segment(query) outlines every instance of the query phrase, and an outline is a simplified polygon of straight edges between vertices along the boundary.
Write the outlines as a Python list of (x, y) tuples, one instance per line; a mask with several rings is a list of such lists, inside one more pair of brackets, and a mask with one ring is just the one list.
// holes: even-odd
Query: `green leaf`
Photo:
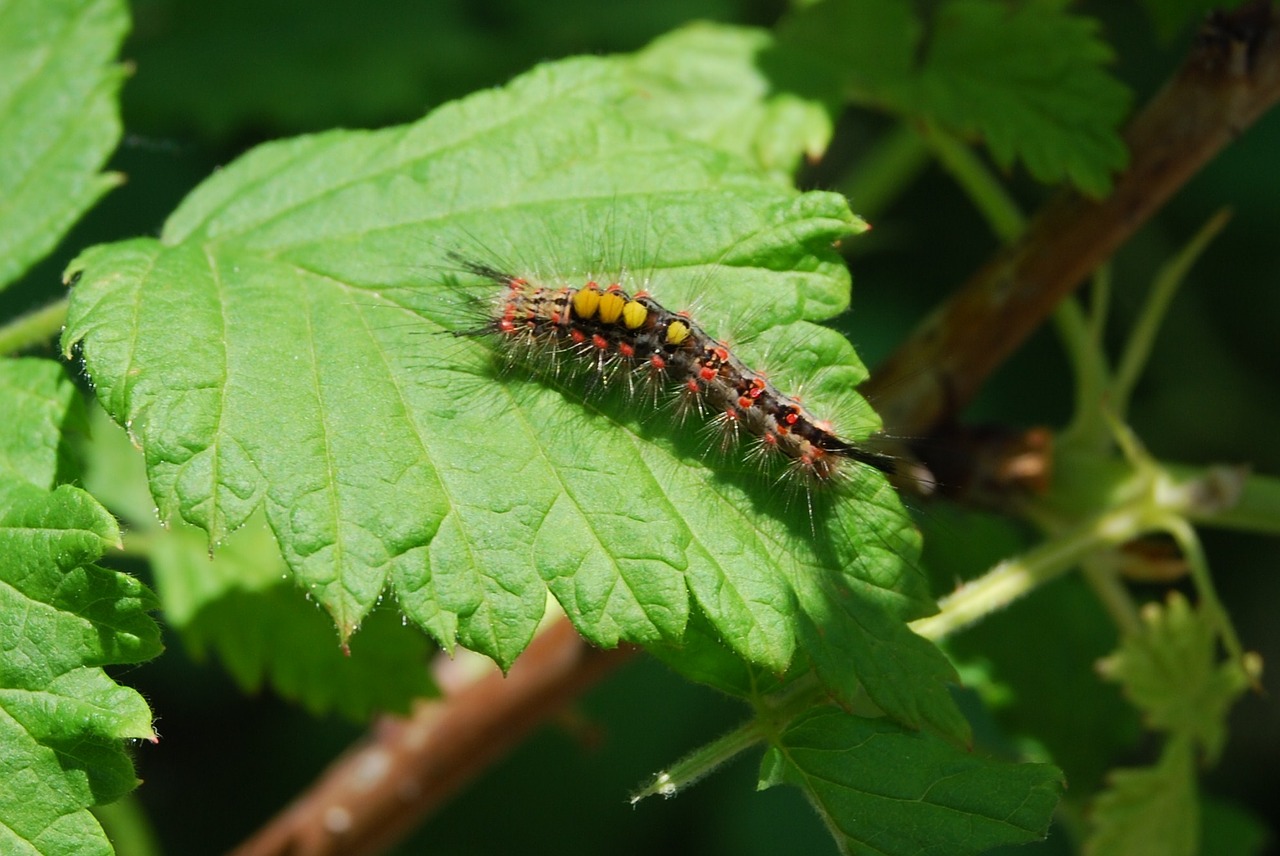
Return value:
[[(1053, 761), (1062, 768), (1075, 794), (1099, 789), (1117, 754), (1129, 751), (1142, 732), (1134, 710), (1113, 687), (1099, 680), (1095, 663), (1115, 646), (1115, 627), (1081, 576), (1066, 576), (1040, 588), (1013, 608), (993, 615), (948, 642), (948, 649), (960, 661), (978, 657), (991, 663), (992, 673), (1013, 695), (995, 714), (1006, 732), (1018, 738), (1031, 738), (1048, 748)], [(954, 541), (976, 532), (998, 538), (991, 527), (981, 530), (971, 514), (956, 521), (943, 521), (940, 527), (926, 529), (927, 551), (933, 558), (965, 549)], [(929, 568), (938, 573), (939, 566), (930, 562)], [(938, 539), (939, 529), (951, 531)]]
[(1111, 776), (1110, 788), (1097, 798), (1092, 820), (1094, 829), (1084, 848), (1086, 856), (1191, 856), (1199, 852), (1200, 816), (1195, 785), (1195, 762), (1192, 742), (1184, 737), (1176, 737), (1167, 742), (1158, 765), (1148, 768), (1115, 771)]
[(377, 610), (365, 619), (348, 652), (340, 645), (331, 621), (319, 608), (299, 597), (270, 531), (257, 517), (230, 537), (214, 556), (209, 556), (206, 536), (194, 527), (179, 524), (154, 539), (150, 553), (164, 613), (196, 657), (214, 652), (243, 689), (256, 692), (267, 682), (283, 697), (300, 701), (315, 714), (336, 711), (357, 722), (381, 711), (407, 713), (414, 698), (437, 695), (427, 669), (431, 647), (420, 631), (405, 625), (399, 615), (388, 609)]
[(646, 650), (689, 680), (712, 687), (726, 694), (756, 702), (764, 702), (768, 696), (779, 693), (787, 682), (785, 677), (745, 661), (730, 648), (701, 612), (693, 611), (683, 637), (678, 644), (651, 644)]
[(11, 0), (0, 5), (0, 289), (10, 283), (57, 244), (66, 230), (108, 190), (120, 182), (119, 176), (98, 172), (121, 136), (116, 97), (122, 75), (121, 67), (111, 64), (129, 23), (122, 0)]
[(1130, 105), (1127, 89), (1102, 68), (1114, 59), (1110, 46), (1098, 36), (1099, 25), (1093, 19), (1064, 13), (1062, 0), (1012, 6), (991, 0), (951, 0), (940, 8), (934, 24), (935, 36), (920, 71), (915, 93), (919, 109), (929, 118), (949, 128), (983, 138), (997, 163), (1007, 169), (1020, 158), (1034, 177), (1046, 183), (1068, 180), (1085, 192), (1101, 196), (1110, 188), (1110, 174), (1124, 166), (1128, 156), (1117, 130)]
[(830, 112), (821, 104), (787, 89), (780, 68), (764, 61), (774, 47), (774, 37), (767, 31), (698, 23), (673, 32), (636, 54), (632, 62), (640, 93), (627, 107), (629, 115), (740, 156), (786, 180), (800, 166), (801, 158), (817, 159), (826, 148), (834, 128)]
[(79, 394), (62, 366), (50, 360), (28, 359), (0, 359), (0, 402), (4, 402), (5, 430), (0, 435), (0, 477), (24, 482), (47, 489), (70, 479), (70, 474), (76, 467), (76, 458), (67, 444), (68, 437), (85, 432), (85, 411)]
[(155, 607), (153, 597), (137, 580), (89, 564), (119, 537), (114, 520), (84, 491), (65, 485), (51, 492), (0, 476), (0, 617), (0, 697), (0, 775), (7, 784), (0, 792), (0, 849), (7, 853), (111, 853), (109, 845), (86, 807), (113, 801), (136, 785), (131, 765), (120, 741), (127, 738), (154, 740), (148, 707), (139, 694), (114, 683), (100, 668), (105, 664), (141, 662), (160, 651), (158, 628), (145, 612)]
[(0, 410), (7, 418), (0, 439), (0, 652), (0, 781), (0, 853), (111, 853), (111, 847), (87, 807), (110, 802), (134, 787), (136, 780), (121, 739), (154, 739), (148, 707), (138, 693), (113, 683), (101, 666), (146, 661), (160, 652), (159, 629), (145, 612), (155, 607), (153, 596), (137, 580), (92, 565), (107, 545), (119, 545), (119, 531), (115, 520), (88, 493), (66, 484), (52, 489), (68, 459), (62, 428), (83, 426), (82, 406), (62, 367), (46, 359), (0, 360)]
[(1249, 686), (1249, 678), (1240, 662), (1220, 660), (1218, 649), (1218, 623), (1200, 608), (1192, 608), (1180, 593), (1173, 592), (1164, 607), (1153, 603), (1143, 607), (1143, 632), (1125, 637), (1118, 650), (1098, 665), (1105, 676), (1122, 684), (1127, 697), (1142, 711), (1148, 727), (1193, 739), (1211, 760), (1216, 759), (1226, 740), (1226, 715), (1231, 706)]
[(831, 76), (841, 81), (844, 99), (895, 109), (907, 109), (905, 88), (916, 73), (917, 54), (924, 30), (912, 5), (902, 0), (825, 0), (794, 11), (778, 25), (778, 38), (782, 59), (799, 71), (807, 71), (811, 86), (824, 91)]
[(761, 788), (784, 783), (799, 786), (826, 823), (844, 853), (917, 854), (922, 852), (981, 853), (995, 847), (1043, 839), (1062, 788), (1061, 774), (1051, 766), (1038, 764), (1010, 764), (977, 757), (924, 732), (909, 732), (888, 721), (862, 719), (827, 707), (804, 715), (790, 725), (766, 755), (761, 771)]
[(337, 711), (357, 721), (379, 711), (405, 712), (414, 698), (435, 694), (426, 666), (431, 647), (424, 636), (388, 609), (374, 611), (347, 653), (341, 645), (325, 612), (299, 597), (275, 541), (260, 515), (231, 535), (215, 554), (209, 554), (207, 534), (179, 522), (161, 528), (148, 493), (142, 455), (105, 413), (97, 408), (91, 422), (92, 442), (86, 446), (85, 487), (131, 525), (130, 545), (146, 547), (165, 619), (196, 657), (215, 654), (245, 691), (257, 691), (268, 683), (283, 697), (300, 701), (315, 714)]
[(1110, 174), (1125, 165), (1127, 155), (1117, 129), (1129, 106), (1128, 90), (1103, 68), (1114, 58), (1108, 44), (1098, 37), (1098, 24), (1090, 18), (1066, 13), (1064, 0), (1043, 0), (1014, 4), (992, 0), (946, 0), (924, 27), (915, 17), (911, 5), (903, 0), (828, 0), (795, 13), (778, 36), (790, 50), (808, 52), (844, 78), (852, 100), (884, 107), (916, 120), (934, 122), (954, 132), (984, 139), (998, 165), (1007, 168), (1020, 159), (1035, 178), (1046, 183), (1068, 180), (1090, 194), (1101, 195), (1110, 187)]
[(838, 195), (794, 192), (739, 158), (666, 131), (619, 108), (637, 94), (628, 61), (581, 59), (541, 67), (509, 85), (444, 107), (414, 125), (375, 132), (334, 132), (261, 146), (204, 183), (171, 217), (161, 236), (91, 249), (79, 258), (64, 348), (79, 344), (103, 405), (145, 451), (151, 490), (163, 517), (201, 525), (218, 543), (261, 507), (296, 578), (349, 635), (389, 587), (408, 616), (448, 647), (457, 641), (506, 665), (526, 646), (543, 614), (548, 587), (582, 634), (596, 644), (680, 642), (694, 601), (739, 657), (779, 673), (787, 668), (800, 641), (832, 690), (849, 703), (862, 688), (890, 714), (964, 739), (965, 726), (941, 682), (953, 678), (944, 658), (903, 625), (934, 608), (916, 564), (918, 537), (881, 474), (858, 470), (839, 501), (819, 504), (813, 517), (747, 460), (709, 461), (697, 432), (668, 413), (665, 427), (641, 398), (627, 402), (572, 385), (501, 374), (490, 342), (447, 335), (476, 327), (475, 309), (496, 287), (462, 278), (447, 254), (455, 249), (549, 278), (605, 268), (644, 270), (646, 287), (672, 306), (694, 305), (707, 329), (755, 337), (740, 349), (750, 362), (773, 355), (783, 387), (806, 387), (806, 402), (818, 412), (846, 413), (839, 426), (855, 437), (873, 429), (875, 416), (853, 390), (866, 373), (845, 339), (813, 324), (846, 308), (848, 272), (831, 244), (863, 227)]

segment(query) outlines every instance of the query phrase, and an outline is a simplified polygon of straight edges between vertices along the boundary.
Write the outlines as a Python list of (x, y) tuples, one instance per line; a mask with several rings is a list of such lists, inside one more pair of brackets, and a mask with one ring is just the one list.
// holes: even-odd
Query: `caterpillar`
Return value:
[(748, 367), (725, 342), (713, 337), (686, 312), (668, 310), (644, 289), (630, 293), (618, 282), (602, 285), (591, 279), (578, 286), (546, 286), (452, 251), (448, 256), (464, 270), (499, 287), (480, 326), (454, 332), (455, 336), (491, 335), (508, 355), (535, 353), (556, 372), (565, 364), (607, 382), (620, 375), (632, 386), (638, 379), (658, 394), (664, 390), (677, 397), (681, 411), (695, 410), (723, 430), (728, 441), (741, 437), (751, 438), (750, 454), (785, 460), (788, 470), (804, 475), (807, 484), (823, 485), (838, 481), (851, 463), (865, 465), (890, 475), (895, 472), (895, 458), (843, 437), (807, 409), (797, 398), (778, 389), (763, 372)]

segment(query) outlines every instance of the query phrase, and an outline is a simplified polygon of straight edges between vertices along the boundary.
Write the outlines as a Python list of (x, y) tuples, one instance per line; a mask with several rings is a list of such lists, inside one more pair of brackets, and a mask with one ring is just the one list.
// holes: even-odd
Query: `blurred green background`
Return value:
[[(21, 311), (60, 294), (60, 269), (89, 244), (158, 232), (169, 210), (205, 176), (262, 140), (333, 127), (375, 127), (412, 120), (445, 100), (503, 82), (537, 62), (574, 54), (629, 51), (691, 19), (771, 26), (786, 7), (761, 0), (636, 0), (607, 4), (583, 0), (380, 1), (357, 5), (343, 0), (135, 0), (133, 32), (122, 55), (135, 69), (123, 89), (125, 140), (109, 166), (129, 178), (82, 221), (56, 255), (3, 295), (6, 311)], [(404, 853), (497, 853), (539, 847), (563, 853), (834, 853), (830, 839), (799, 795), (784, 789), (754, 794), (754, 759), (742, 761), (673, 801), (628, 806), (625, 794), (645, 776), (735, 724), (746, 712), (708, 690), (687, 685), (653, 661), (640, 659), (590, 695), (572, 715), (542, 731), (399, 850)], [(1154, 272), (1219, 207), (1232, 206), (1236, 216), (1192, 272), (1169, 315), (1132, 412), (1134, 426), (1157, 458), (1194, 463), (1245, 462), (1266, 473), (1280, 474), (1280, 241), (1279, 117), (1260, 122), (1179, 194), (1115, 261), (1114, 344), (1120, 342)], [(143, 691), (156, 712), (161, 742), (134, 752), (144, 785), (138, 793), (168, 853), (220, 853), (242, 840), (305, 785), (361, 729), (335, 719), (315, 720), (269, 694), (245, 699), (215, 663), (191, 663), (172, 636), (165, 658), (116, 676)], [(974, 209), (940, 169), (930, 168), (873, 218), (876, 229), (854, 247), (855, 308), (847, 325), (869, 364), (886, 354), (925, 311), (970, 273), (997, 245)], [(1212, 532), (1204, 534), (1218, 585), (1246, 646), (1279, 663), (1280, 543), (1258, 537)], [(1272, 697), (1249, 696), (1234, 710), (1229, 748), (1205, 782), (1213, 796), (1237, 799), (1263, 816), (1273, 812), (1280, 759), (1280, 712)], [(975, 419), (1060, 426), (1069, 415), (1067, 370), (1053, 335), (1043, 331), (999, 373), (972, 412)], [(1044, 591), (1018, 616), (993, 622), (978, 637), (989, 650), (1008, 648), (1029, 675), (1036, 664), (1064, 689), (1070, 668), (1085, 678), (1095, 652), (1084, 643), (1068, 664), (1036, 657), (1062, 644), (1062, 629), (1026, 618), (1066, 600), (1079, 605), (1082, 626), (1098, 621), (1093, 605), (1066, 580)], [(1098, 17), (1120, 56), (1116, 70), (1143, 102), (1176, 65), (1193, 32), (1160, 42), (1139, 3), (1097, 0), (1077, 10)], [(831, 157), (800, 181), (817, 186), (842, 187), (889, 123), (881, 116), (856, 113), (842, 119)], [(952, 550), (970, 574), (1005, 541), (997, 527), (992, 541)], [(1124, 763), (1143, 764), (1153, 750), (1117, 724)], [(1047, 194), (1016, 173), (1009, 180), (1029, 211)], [(1078, 717), (1063, 691), (1059, 716), (1068, 732)], [(1110, 707), (1079, 713), (1082, 736), (1108, 724), (1083, 722)], [(1062, 852), (1060, 836), (1034, 852)]]

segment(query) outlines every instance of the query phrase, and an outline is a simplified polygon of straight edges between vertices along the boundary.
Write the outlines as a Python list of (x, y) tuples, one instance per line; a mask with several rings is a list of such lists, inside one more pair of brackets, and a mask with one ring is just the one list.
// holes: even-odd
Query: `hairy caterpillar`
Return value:
[(549, 365), (553, 373), (563, 369), (588, 372), (605, 383), (621, 376), (632, 387), (638, 380), (659, 394), (665, 390), (676, 397), (681, 412), (695, 410), (722, 429), (728, 441), (750, 437), (752, 455), (783, 458), (789, 471), (801, 474), (809, 484), (828, 484), (840, 478), (851, 463), (869, 466), (888, 474), (894, 473), (896, 459), (838, 435), (828, 423), (815, 417), (798, 399), (779, 390), (763, 373), (747, 366), (726, 343), (713, 337), (687, 313), (668, 310), (643, 289), (630, 294), (617, 282), (603, 286), (591, 279), (578, 286), (544, 286), (481, 261), (451, 252), (449, 257), (466, 271), (493, 282), (502, 289), (491, 301), (486, 321), (480, 327), (453, 332), (455, 336), (493, 335), (516, 360), (536, 353), (536, 363)]

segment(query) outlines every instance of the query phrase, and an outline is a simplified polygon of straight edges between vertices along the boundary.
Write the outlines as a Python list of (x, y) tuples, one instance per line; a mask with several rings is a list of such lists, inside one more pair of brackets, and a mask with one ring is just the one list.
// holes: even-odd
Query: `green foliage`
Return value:
[(1251, 682), (1243, 663), (1235, 660), (1221, 661), (1218, 652), (1219, 624), (1204, 608), (1193, 609), (1182, 595), (1173, 593), (1164, 607), (1150, 603), (1144, 610), (1142, 632), (1127, 637), (1116, 652), (1098, 664), (1104, 676), (1119, 682), (1151, 728), (1169, 735), (1158, 762), (1149, 768), (1118, 770), (1112, 773), (1108, 790), (1097, 798), (1093, 833), (1086, 851), (1097, 856), (1128, 854), (1193, 854), (1200, 851), (1200, 808), (1196, 793), (1196, 760), (1200, 754), (1214, 761), (1221, 751), (1226, 737), (1226, 713)]
[(1104, 676), (1121, 683), (1131, 701), (1144, 714), (1148, 728), (1186, 737), (1212, 760), (1219, 755), (1226, 737), (1225, 717), (1232, 704), (1249, 688), (1250, 679), (1240, 661), (1219, 659), (1219, 628), (1216, 620), (1202, 608), (1194, 610), (1182, 596), (1174, 592), (1164, 608), (1152, 603), (1145, 608), (1143, 633), (1125, 638), (1119, 650), (1099, 664)]
[(113, 801), (134, 787), (135, 778), (121, 739), (154, 739), (149, 708), (140, 695), (111, 681), (102, 666), (148, 660), (160, 653), (159, 629), (146, 612), (156, 606), (153, 595), (134, 578), (94, 565), (107, 547), (119, 544), (116, 521), (87, 493), (69, 485), (56, 486), (61, 436), (50, 427), (63, 424), (80, 402), (58, 366), (39, 360), (0, 361), (0, 411), (15, 415), (0, 442), (0, 602), (0, 747), (0, 775), (6, 783), (0, 794), (0, 849), (7, 853), (111, 853), (110, 847), (87, 806)]
[(1102, 68), (1113, 58), (1111, 48), (1098, 37), (1096, 21), (1065, 12), (1062, 0), (1012, 4), (991, 0), (950, 0), (939, 5), (928, 22), (917, 17), (913, 5), (903, 0), (868, 0), (856, 3), (828, 0), (800, 10), (783, 26), (779, 40), (787, 54), (802, 55), (817, 76), (843, 79), (850, 101), (887, 108), (917, 122), (935, 123), (955, 133), (984, 140), (997, 164), (1006, 170), (1018, 159), (1042, 182), (1069, 181), (1090, 194), (1101, 195), (1110, 187), (1110, 174), (1125, 164), (1126, 154), (1117, 129), (1129, 106), (1127, 89)]
[(1095, 830), (1086, 850), (1089, 856), (1187, 856), (1199, 852), (1199, 808), (1196, 802), (1194, 755), (1190, 739), (1180, 736), (1165, 746), (1158, 764), (1149, 768), (1117, 770), (1111, 774), (1111, 788), (1100, 797), (1096, 805)]
[(122, 0), (20, 0), (0, 5), (0, 288), (7, 285), (56, 245), (65, 230), (119, 180), (117, 176), (98, 172), (120, 137), (117, 96), (122, 70), (111, 64), (128, 23)]
[(1063, 784), (1060, 773), (1050, 765), (1015, 765), (979, 758), (925, 733), (910, 733), (891, 723), (864, 719), (828, 709), (815, 711), (793, 720), (767, 753), (761, 772), (762, 787), (785, 783), (799, 787), (815, 807), (844, 853), (909, 854), (928, 850), (945, 841), (948, 854), (980, 854), (998, 846), (1042, 840)]
[(424, 665), (432, 647), (422, 634), (407, 626), (391, 609), (376, 610), (347, 651), (338, 645), (331, 619), (321, 610), (298, 595), (276, 542), (258, 515), (211, 553), (205, 532), (184, 523), (161, 526), (148, 491), (144, 463), (123, 432), (100, 411), (90, 424), (91, 441), (85, 447), (84, 486), (130, 526), (130, 545), (147, 549), (167, 624), (179, 632), (187, 649), (196, 657), (214, 653), (245, 691), (256, 692), (268, 684), (284, 697), (298, 700), (314, 713), (339, 712), (354, 720), (364, 720), (377, 711), (406, 711), (412, 699), (435, 694)]
[[(102, 411), (90, 419), (66, 370), (49, 360), (0, 361), (0, 762), (0, 851), (110, 853), (89, 807), (119, 798), (137, 783), (121, 740), (154, 739), (148, 705), (102, 670), (157, 655), (156, 604), (191, 654), (216, 656), (246, 692), (267, 686), (311, 710), (364, 719), (434, 692), (424, 664), (433, 647), (466, 646), (510, 666), (554, 604), (593, 645), (640, 644), (682, 675), (750, 705), (743, 726), (666, 770), (642, 793), (672, 795), (748, 748), (765, 747), (758, 785), (792, 784), (807, 798), (845, 853), (976, 853), (1044, 838), (1056, 806), (1069, 823), (1089, 801), (1087, 853), (1256, 852), (1264, 835), (1254, 818), (1197, 795), (1197, 766), (1223, 753), (1228, 709), (1257, 676), (1219, 605), (1189, 520), (1224, 520), (1217, 483), (1244, 497), (1233, 524), (1274, 529), (1280, 487), (1239, 472), (1222, 481), (1150, 460), (1115, 411), (1078, 402), (1085, 419), (1051, 495), (1028, 506), (1049, 534), (1040, 546), (956, 590), (936, 614), (915, 528), (879, 472), (860, 472), (835, 496), (788, 494), (749, 457), (706, 455), (703, 438), (634, 397), (586, 388), (569, 373), (512, 371), (473, 330), (493, 289), (456, 262), (455, 251), (547, 279), (616, 274), (697, 318), (852, 437), (876, 431), (878, 418), (854, 391), (866, 372), (847, 340), (825, 325), (849, 306), (849, 273), (836, 248), (867, 228), (838, 194), (795, 190), (794, 172), (825, 153), (845, 105), (884, 110), (903, 125), (874, 163), (916, 164), (883, 181), (888, 199), (932, 153), (955, 175), (960, 151), (972, 178), (986, 169), (960, 140), (981, 141), (997, 165), (1100, 195), (1126, 157), (1116, 129), (1130, 103), (1098, 24), (1057, 0), (829, 1), (796, 5), (775, 31), (701, 23), (674, 30), (635, 54), (547, 62), (504, 86), (448, 103), (409, 125), (285, 138), (247, 151), (189, 193), (158, 234), (84, 249), (75, 262), (63, 356), (81, 363)], [(548, 54), (550, 10), (503, 3), (511, 31), (472, 39), (460, 7), (391, 27), (389, 11), (346, 18), (318, 3), (304, 22), (283, 5), (240, 2), (171, 8), (140, 2), (138, 123), (174, 128), (175, 96), (198, 106), (181, 119), (225, 139), (256, 127), (319, 127), (416, 113), (421, 102), (502, 79), (502, 62)], [(116, 179), (96, 172), (119, 136), (113, 57), (126, 21), (119, 3), (17, 1), (0, 9), (0, 283), (25, 272)], [(1126, 621), (1119, 577), (1098, 564), (1120, 540), (1154, 529), (1172, 534), (1187, 557), (1200, 603), (1175, 597)], [(1114, 386), (1100, 352), (1079, 395), (1124, 405), (1164, 314), (1155, 311)], [(990, 708), (961, 715), (952, 664), (930, 642), (979, 617), (982, 625), (948, 646)], [(1139, 717), (1164, 740), (1151, 767), (1103, 772), (1132, 742)], [(0, 349), (41, 345), (62, 319), (0, 326)], [(152, 573), (159, 599), (134, 578), (96, 564), (120, 543)], [(992, 175), (960, 182), (989, 217), (996, 201), (1022, 220)], [(1017, 579), (1037, 594), (1010, 610), (976, 592)], [(352, 53), (377, 43), (379, 61), (349, 76), (334, 36)], [(1200, 6), (1151, 6), (1167, 32)], [(1100, 320), (1075, 341), (1077, 357), (1102, 341)], [(932, 568), (939, 592), (973, 571)], [(970, 544), (936, 553), (977, 554), (978, 527), (960, 525)], [(1095, 660), (1116, 644), (1100, 670), (1124, 692), (1099, 687)], [(419, 86), (435, 65), (450, 70), (452, 82)], [(1087, 577), (1044, 583), (1083, 560)], [(1183, 277), (1206, 236), (1171, 277)]]

